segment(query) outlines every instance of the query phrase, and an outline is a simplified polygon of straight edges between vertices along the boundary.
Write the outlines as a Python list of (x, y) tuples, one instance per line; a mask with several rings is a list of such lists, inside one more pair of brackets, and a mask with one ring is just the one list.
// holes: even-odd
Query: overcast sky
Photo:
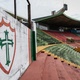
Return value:
[[(73, 18), (75, 18), (80, 20), (80, 0), (29, 0), (31, 4), (31, 13), (32, 19), (35, 18), (37, 18), (47, 16), (51, 14), (51, 10), (52, 11), (56, 10), (57, 11), (62, 8), (64, 3), (68, 5), (68, 10), (64, 13), (67, 15)], [(27, 19), (27, 1), (25, 0), (16, 0), (17, 2), (17, 15), (21, 16)], [(0, 7), (4, 8), (4, 9), (9, 11), (13, 13), (14, 11), (14, 0), (0, 0)]]

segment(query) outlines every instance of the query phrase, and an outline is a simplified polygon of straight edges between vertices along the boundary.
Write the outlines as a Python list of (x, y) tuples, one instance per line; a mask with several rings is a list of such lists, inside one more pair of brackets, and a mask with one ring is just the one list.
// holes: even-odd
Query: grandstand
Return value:
[[(79, 38), (80, 30), (80, 21), (78, 20), (74, 20), (76, 19), (71, 18), (64, 14), (64, 13), (66, 9), (63, 7), (62, 9), (57, 12), (54, 12), (54, 14), (52, 14), (49, 16), (44, 17), (35, 19), (32, 19), (36, 22), (34, 23), (37, 23), (37, 28), (41, 29), (42, 31), (54, 38), (63, 43), (65, 43), (69, 44), (69, 45), (74, 47), (74, 48), (78, 47), (79, 49), (80, 45), (79, 46), (80, 42), (80, 36)], [(38, 36), (38, 42), (40, 40)], [(51, 42), (53, 43), (53, 39)], [(48, 40), (47, 38), (46, 40)], [(56, 41), (55, 42), (56, 44)]]
[[(33, 19), (37, 25), (36, 31), (37, 39), (37, 47), (42, 47), (40, 51), (37, 54), (37, 60), (31, 64), (31, 65), (28, 69), (20, 79), (21, 80), (27, 80), (25, 79), (32, 80), (80, 80), (80, 51), (79, 53), (80, 45), (80, 33), (79, 29), (80, 25), (80, 21), (73, 19), (65, 15), (64, 12), (67, 9), (63, 7), (62, 9), (55, 13), (49, 16), (44, 17), (35, 19)], [(34, 77), (31, 77), (32, 76)]]
[[(80, 59), (78, 60), (77, 56), (79, 56), (80, 42), (80, 35), (79, 37), (80, 31), (79, 32), (80, 28), (80, 21), (78, 20), (73, 19), (69, 17), (64, 14), (65, 9), (63, 6), (63, 8), (54, 14), (53, 14), (49, 16), (44, 17), (35, 19), (34, 20), (37, 24), (37, 43), (38, 45), (36, 46), (41, 46), (51, 44), (57, 44), (56, 48), (55, 46), (51, 46), (46, 49), (53, 54), (58, 55), (60, 57), (61, 57), (78, 65), (80, 65), (80, 63), (74, 61), (79, 61)], [(76, 57), (75, 59), (75, 55), (77, 55)], [(64, 46), (62, 45), (67, 44)], [(75, 60), (73, 59), (74, 56)], [(69, 55), (67, 54), (68, 52), (69, 54)], [(66, 46), (67, 45), (69, 46)], [(73, 57), (72, 56), (73, 54)]]
[(38, 41), (37, 46), (47, 45), (52, 44), (56, 44), (61, 43), (61, 42), (54, 38), (43, 32), (42, 30), (38, 29), (37, 30), (37, 43)]
[(45, 48), (46, 51), (47, 49), (47, 51), (52, 53), (62, 58), (75, 64), (80, 65), (80, 61), (79, 63), (80, 59), (80, 56), (79, 58), (80, 54), (80, 53), (76, 51), (71, 47), (65, 44), (58, 44), (58, 45), (47, 47), (49, 48)]

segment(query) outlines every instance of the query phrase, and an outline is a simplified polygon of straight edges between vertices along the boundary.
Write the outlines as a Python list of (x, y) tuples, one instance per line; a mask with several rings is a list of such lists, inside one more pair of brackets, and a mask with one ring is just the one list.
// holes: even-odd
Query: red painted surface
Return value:
[(42, 75), (45, 62), (46, 58), (47, 55), (43, 53), (41, 54), (37, 57), (37, 61), (34, 61), (23, 75), (19, 80), (42, 80), (41, 77), (42, 79)]
[(54, 58), (50, 56), (48, 56), (46, 60), (43, 72), (42, 80), (59, 80), (57, 71), (56, 70)]
[[(64, 66), (67, 72), (70, 76), (72, 80), (80, 80), (79, 72), (77, 73), (74, 69), (76, 68), (71, 67), (70, 67), (65, 63), (63, 63)], [(76, 69), (76, 70), (77, 70), (78, 69)]]
[(58, 73), (59, 80), (72, 80), (66, 71), (66, 70), (60, 61), (61, 60), (56, 59), (58, 60), (55, 60), (56, 69)]
[(26, 71), (21, 77), (19, 80), (80, 80), (80, 76), (79, 78), (80, 73), (80, 69), (76, 68), (73, 67), (63, 62), (63, 64), (59, 59), (55, 59), (51, 56), (47, 56), (47, 54), (43, 53), (39, 53), (37, 57), (37, 60), (32, 63)]
[[(61, 41), (66, 43), (71, 46), (75, 48), (78, 47), (80, 47), (80, 37), (70, 32), (65, 32), (53, 31), (47, 31), (45, 30), (43, 31), (55, 38)], [(66, 37), (70, 37), (74, 39), (76, 41), (74, 43), (70, 43), (68, 44), (66, 39), (68, 38)]]

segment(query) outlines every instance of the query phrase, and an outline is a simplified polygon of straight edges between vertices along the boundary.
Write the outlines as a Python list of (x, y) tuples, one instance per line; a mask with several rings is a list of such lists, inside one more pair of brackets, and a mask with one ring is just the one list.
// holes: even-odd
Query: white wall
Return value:
[[(30, 43), (27, 42), (29, 42), (29, 38), (27, 37), (29, 37), (28, 33), (29, 29), (25, 26), (19, 22), (15, 19), (5, 12), (0, 8), (0, 80), (18, 80), (18, 79), (27, 68), (28, 67), (30, 63), (29, 62), (30, 58), (29, 57), (29, 47)], [(9, 58), (6, 58), (6, 54), (7, 53), (9, 52), (10, 60), (10, 63), (6, 65), (6, 59), (8, 60)], [(5, 42), (5, 35), (4, 31), (8, 31), (9, 32), (8, 35), (8, 39), (7, 40), (7, 37)], [(13, 41), (13, 47), (12, 44), (11, 46), (12, 42), (10, 41), (8, 41), (9, 38), (11, 40)], [(13, 28), (13, 32), (11, 31)], [(6, 51), (6, 47), (7, 47), (7, 51)], [(10, 22), (10, 27), (9, 25)], [(13, 64), (12, 62), (13, 59)], [(8, 28), (7, 26), (8, 24)], [(13, 57), (14, 55), (14, 59)]]

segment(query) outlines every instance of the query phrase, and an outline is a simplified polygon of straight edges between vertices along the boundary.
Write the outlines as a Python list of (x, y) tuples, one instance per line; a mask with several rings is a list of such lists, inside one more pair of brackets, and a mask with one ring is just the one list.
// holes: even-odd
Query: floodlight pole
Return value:
[(28, 4), (28, 28), (32, 29), (31, 28), (31, 5), (29, 1), (30, 0), (27, 0)]
[(16, 0), (14, 0), (14, 18), (18, 19), (17, 18), (16, 9)]

